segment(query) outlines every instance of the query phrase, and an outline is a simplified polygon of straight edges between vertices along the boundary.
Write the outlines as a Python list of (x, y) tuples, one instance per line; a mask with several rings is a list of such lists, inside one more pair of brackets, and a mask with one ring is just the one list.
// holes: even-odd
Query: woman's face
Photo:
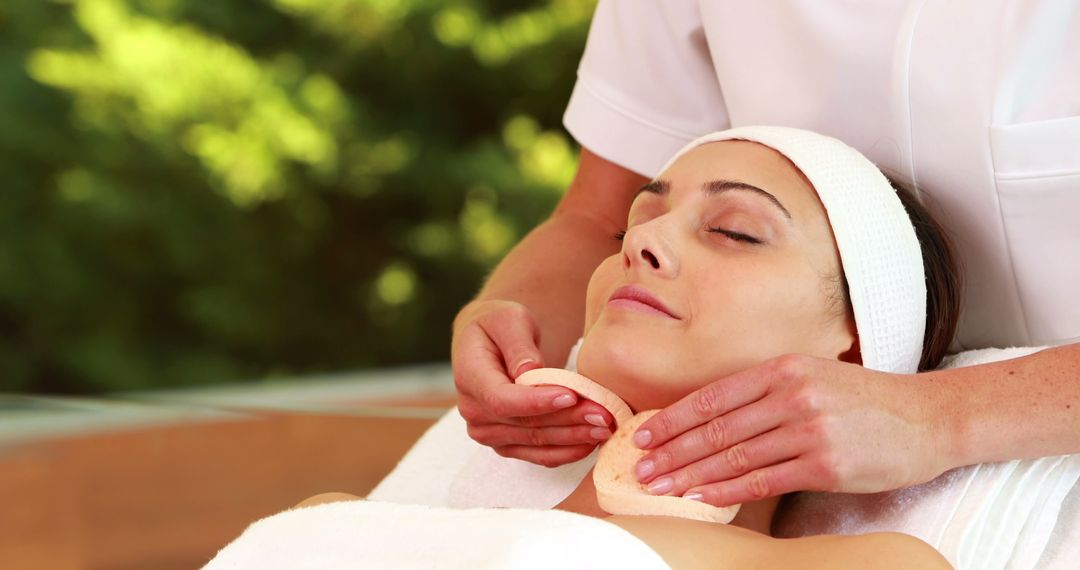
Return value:
[(642, 189), (632, 204), (621, 252), (601, 262), (590, 280), (586, 301), (585, 340), (578, 358), (579, 372), (615, 391), (636, 411), (667, 406), (692, 391), (722, 377), (783, 354), (799, 353), (834, 359), (857, 360), (855, 327), (841, 297), (839, 257), (824, 208), (807, 179), (782, 155), (763, 145), (738, 140), (699, 145)]

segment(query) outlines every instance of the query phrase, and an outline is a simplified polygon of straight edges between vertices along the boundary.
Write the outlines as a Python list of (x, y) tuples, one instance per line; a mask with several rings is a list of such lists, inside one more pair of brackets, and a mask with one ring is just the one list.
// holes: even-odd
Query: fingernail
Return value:
[(590, 436), (594, 439), (601, 440), (605, 440), (609, 438), (612, 434), (610, 430), (606, 428), (597, 427), (590, 430)]
[(607, 423), (602, 415), (596, 414), (588, 414), (584, 416), (585, 421), (592, 425), (605, 428), (608, 427)]
[(648, 430), (639, 430), (634, 434), (633, 438), (634, 442), (639, 448), (643, 448), (649, 444), (652, 439), (652, 433)]
[(655, 463), (651, 460), (643, 460), (636, 465), (635, 472), (639, 480), (652, 475), (655, 470)]
[(673, 480), (669, 477), (666, 477), (659, 479), (648, 485), (648, 491), (652, 494), (657, 495), (669, 492), (673, 487)]
[(567, 394), (563, 394), (554, 398), (553, 403), (554, 406), (561, 409), (570, 407), (575, 404), (575, 398), (571, 395)]
[(531, 359), (526, 359), (521, 362), (515, 367), (515, 372), (514, 376), (516, 377), (523, 373), (522, 368), (535, 363), (535, 360)]
[(683, 495), (683, 498), (695, 501), (702, 502), (705, 500), (702, 494), (697, 492), (690, 492)]

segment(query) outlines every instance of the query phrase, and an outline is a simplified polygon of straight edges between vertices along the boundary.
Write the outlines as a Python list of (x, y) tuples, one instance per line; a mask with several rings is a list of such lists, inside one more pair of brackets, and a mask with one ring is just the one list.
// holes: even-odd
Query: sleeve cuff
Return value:
[(607, 99), (579, 75), (563, 119), (563, 125), (579, 144), (605, 159), (641, 175), (651, 178), (656, 176), (668, 159), (689, 142), (704, 133), (682, 133), (643, 118), (621, 108)]

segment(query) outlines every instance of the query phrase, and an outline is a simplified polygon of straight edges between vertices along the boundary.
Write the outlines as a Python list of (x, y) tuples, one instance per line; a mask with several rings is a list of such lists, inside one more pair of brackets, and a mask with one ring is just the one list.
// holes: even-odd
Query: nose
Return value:
[(633, 270), (645, 271), (663, 277), (675, 277), (678, 272), (678, 258), (658, 220), (629, 228), (624, 236), (623, 259), (624, 268), (628, 271)]

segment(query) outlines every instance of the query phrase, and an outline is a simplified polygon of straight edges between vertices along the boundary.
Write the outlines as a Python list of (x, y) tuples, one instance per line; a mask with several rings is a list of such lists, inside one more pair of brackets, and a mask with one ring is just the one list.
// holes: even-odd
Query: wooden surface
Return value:
[[(375, 485), (434, 420), (288, 414), (260, 414), (246, 419), (160, 426), (44, 442), (0, 451), (0, 567), (6, 569), (187, 569), (200, 567), (251, 522), (280, 511), (311, 495), (332, 490), (364, 496)], [(449, 407), (446, 397), (421, 399), (415, 405)]]

